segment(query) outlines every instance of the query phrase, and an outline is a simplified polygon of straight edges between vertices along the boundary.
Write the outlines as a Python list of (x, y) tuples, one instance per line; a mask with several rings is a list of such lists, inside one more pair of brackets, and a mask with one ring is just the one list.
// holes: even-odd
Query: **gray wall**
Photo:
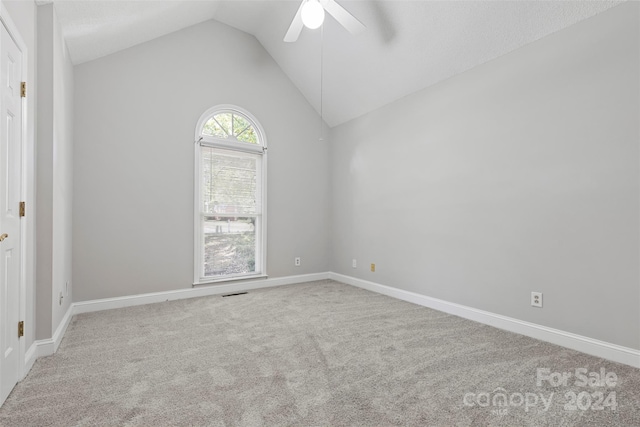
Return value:
[[(60, 323), (72, 300), (71, 289), (67, 289), (66, 284), (71, 281), (72, 242), (71, 233), (72, 214), (73, 140), (73, 69), (52, 3), (37, 7), (37, 117), (36, 140), (36, 233), (37, 237), (36, 270), (36, 339), (50, 338)], [(63, 302), (59, 298), (59, 292), (63, 292)]]
[[(640, 348), (639, 220), (639, 4), (629, 2), (332, 130), (331, 155), (333, 206), (332, 271), (637, 349)], [(530, 307), (530, 291), (544, 292), (544, 309)], [(375, 274), (367, 270), (371, 262), (378, 264)], [(358, 269), (351, 268), (352, 257), (358, 260)]]
[[(319, 117), (253, 36), (213, 21), (209, 21), (79, 66), (75, 68), (75, 115), (73, 261), (74, 299), (78, 301), (192, 287), (193, 278), (193, 142), (196, 122), (206, 109), (219, 104), (235, 104), (251, 112), (264, 127), (268, 141), (268, 275), (274, 277), (328, 270), (329, 210), (328, 145), (318, 141)], [(302, 267), (294, 267), (294, 256), (302, 257)]]

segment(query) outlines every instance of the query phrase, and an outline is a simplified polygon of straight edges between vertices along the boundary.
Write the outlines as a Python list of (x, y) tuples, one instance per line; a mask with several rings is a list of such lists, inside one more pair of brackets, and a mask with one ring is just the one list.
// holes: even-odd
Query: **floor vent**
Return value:
[(227, 294), (222, 295), (222, 297), (227, 297), (241, 295), (247, 294), (249, 292), (241, 292), (237, 293)]

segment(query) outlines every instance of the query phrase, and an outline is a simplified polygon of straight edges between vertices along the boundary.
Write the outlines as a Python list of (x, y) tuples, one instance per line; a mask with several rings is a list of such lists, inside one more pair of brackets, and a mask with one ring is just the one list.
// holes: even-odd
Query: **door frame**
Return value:
[[(27, 286), (30, 290), (34, 300), (35, 256), (35, 199), (34, 194), (35, 172), (35, 147), (33, 137), (29, 132), (28, 102), (30, 91), (35, 86), (34, 82), (28, 82), (28, 51), (27, 46), (4, 4), (0, 1), (0, 23), (4, 26), (22, 54), (21, 75), (21, 82), (27, 82), (27, 96), (21, 99), (22, 118), (21, 125), (21, 169), (20, 200), (26, 202), (27, 214), (20, 220), (20, 237), (21, 245), (19, 291), (19, 315), (21, 320), (25, 322), (25, 335), (19, 340), (18, 353), (19, 380), (23, 380), (36, 357), (30, 357), (31, 362), (25, 361), (26, 347), (26, 342), (29, 337), (33, 346), (35, 342), (35, 321), (33, 301), (27, 301)], [(29, 351), (35, 356), (35, 347)], [(27, 320), (27, 313), (32, 314)]]

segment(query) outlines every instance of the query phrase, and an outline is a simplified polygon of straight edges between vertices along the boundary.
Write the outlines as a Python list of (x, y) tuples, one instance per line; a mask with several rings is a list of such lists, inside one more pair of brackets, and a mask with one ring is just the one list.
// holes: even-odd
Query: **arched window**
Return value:
[(236, 106), (224, 105), (211, 108), (202, 115), (196, 126), (196, 170), (195, 249), (194, 284), (260, 276), (266, 276), (265, 264), (266, 254), (266, 139), (259, 123), (247, 112)]
[(229, 111), (221, 111), (208, 118), (203, 127), (201, 134), (204, 138), (204, 136), (261, 145), (261, 141), (258, 140), (258, 134), (252, 121), (246, 115), (235, 111), (231, 110)]

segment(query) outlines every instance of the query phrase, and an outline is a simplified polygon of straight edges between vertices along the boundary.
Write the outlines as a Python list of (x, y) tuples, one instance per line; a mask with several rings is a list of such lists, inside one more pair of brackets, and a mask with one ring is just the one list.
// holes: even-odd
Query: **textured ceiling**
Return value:
[(354, 37), (328, 16), (322, 31), (304, 29), (297, 43), (284, 43), (282, 39), (299, 5), (299, 0), (274, 1), (270, 0), (183, 1), (129, 0), (53, 0), (74, 64), (85, 62), (209, 19), (215, 19), (255, 36), (314, 107), (320, 112), (320, 52), (323, 45), (323, 70), (322, 113), (327, 124), (333, 127), (407, 95), (474, 67), (619, 4), (621, 1), (530, 1), (526, 0), (500, 1), (337, 0), (367, 26), (367, 31)]

